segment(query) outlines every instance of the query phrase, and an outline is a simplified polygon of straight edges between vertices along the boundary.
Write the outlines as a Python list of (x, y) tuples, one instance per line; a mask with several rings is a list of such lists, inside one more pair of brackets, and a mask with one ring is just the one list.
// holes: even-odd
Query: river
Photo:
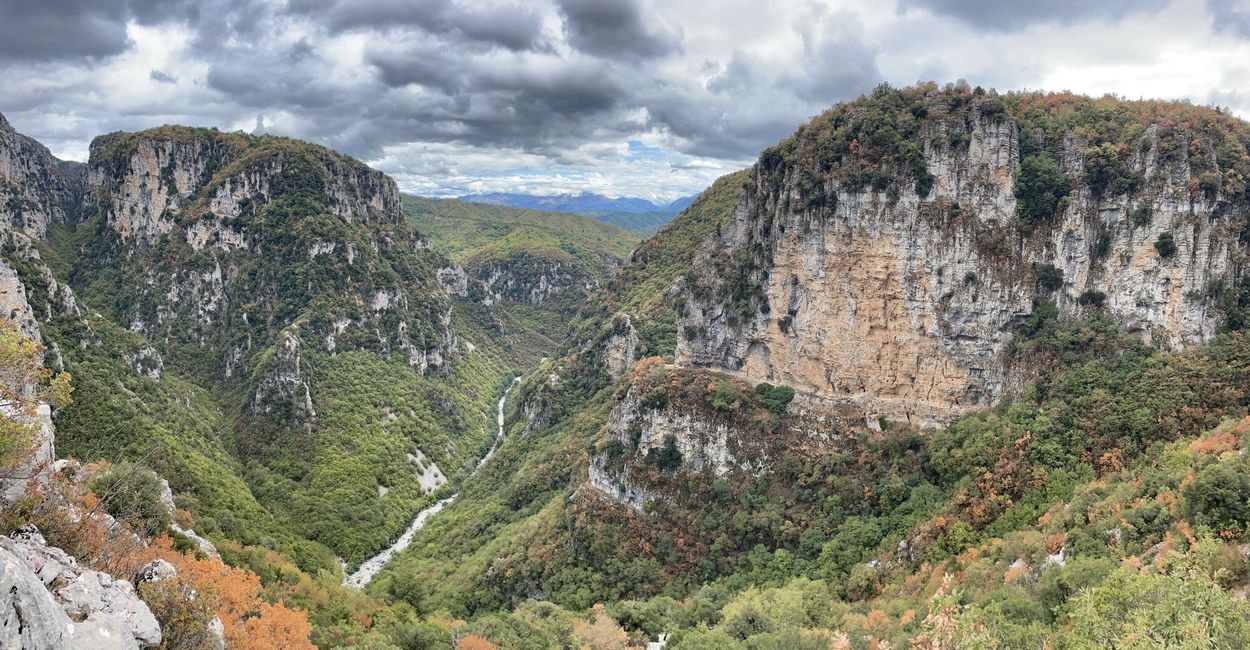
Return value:
[[(362, 563), (354, 573), (344, 579), (343, 585), (359, 589), (367, 585), (380, 570), (397, 554), (409, 546), (416, 533), (422, 529), (431, 518), (456, 499), (458, 492), (436, 502), (418, 513), (411, 524), (393, 544), (378, 554)], [(490, 460), (504, 439), (504, 409), (507, 397), (521, 378), (516, 376), (500, 398), (497, 407), (497, 435), (489, 450), (478, 462), (465, 480), (472, 478), (483, 465)]]

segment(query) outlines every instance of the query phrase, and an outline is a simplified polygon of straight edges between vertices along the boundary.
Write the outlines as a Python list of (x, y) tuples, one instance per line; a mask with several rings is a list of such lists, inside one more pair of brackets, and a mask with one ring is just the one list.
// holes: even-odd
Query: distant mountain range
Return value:
[(694, 201), (698, 194), (680, 198), (668, 204), (656, 203), (645, 199), (632, 197), (612, 198), (592, 193), (544, 196), (498, 192), (461, 196), (462, 201), (540, 210), (583, 214), (609, 224), (632, 230), (644, 235), (653, 234)]
[(668, 204), (656, 203), (645, 199), (628, 197), (612, 198), (597, 194), (584, 192), (580, 194), (543, 196), (514, 193), (498, 192), (463, 196), (459, 200), (473, 202), (563, 212), (589, 212), (593, 211), (642, 213), (651, 212), (670, 212), (675, 215), (691, 203), (698, 194), (681, 198)]

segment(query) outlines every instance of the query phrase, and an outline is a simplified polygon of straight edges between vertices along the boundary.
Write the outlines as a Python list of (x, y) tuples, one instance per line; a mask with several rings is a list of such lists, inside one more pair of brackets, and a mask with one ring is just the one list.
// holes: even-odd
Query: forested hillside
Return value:
[[(0, 128), (5, 200), (0, 302), (14, 324), (0, 331), (0, 356), (31, 408), (0, 423), (39, 444), (0, 447), (9, 469), (0, 486), (19, 494), (0, 511), (4, 527), (32, 524), (89, 568), (134, 581), (170, 647), (210, 647), (210, 624), (240, 648), (279, 638), (289, 647), (448, 648), (631, 648), (662, 638), (672, 648), (1246, 647), (1250, 528), (1250, 364), (1244, 264), (1250, 221), (1250, 125), (1221, 111), (1180, 103), (989, 91), (960, 84), (881, 88), (815, 117), (744, 170), (721, 178), (650, 239), (576, 215), (401, 196), (391, 179), (342, 154), (290, 139), (174, 127), (99, 137), (85, 169), (62, 165), (36, 143)], [(421, 510), (423, 526), (362, 592), (340, 586), (346, 573), (393, 542)], [(0, 540), (0, 554), (49, 553), (28, 528)]]

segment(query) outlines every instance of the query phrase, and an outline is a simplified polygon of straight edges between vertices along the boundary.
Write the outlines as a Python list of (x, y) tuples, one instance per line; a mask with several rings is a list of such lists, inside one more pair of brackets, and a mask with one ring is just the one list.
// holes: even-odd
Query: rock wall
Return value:
[[(83, 246), (87, 253), (76, 272), (87, 283), (103, 268), (117, 266), (123, 274), (118, 305), (122, 324), (148, 338), (162, 355), (185, 344), (217, 350), (222, 376), (236, 377), (293, 325), (301, 346), (334, 354), (363, 348), (401, 356), (420, 370), (443, 368), (455, 349), (448, 299), (436, 276), (441, 259), (404, 221), (398, 190), (392, 179), (340, 154), (305, 143), (171, 126), (135, 134), (118, 133), (98, 138), (92, 144), (84, 214), (97, 216), (109, 227)], [(257, 394), (286, 381), (280, 372), (263, 378)], [(312, 415), (313, 409), (299, 403), (297, 409)]]
[[(1019, 161), (1019, 133), (1013, 121), (972, 111), (964, 124), (930, 123), (920, 139), (933, 186), (926, 197), (909, 188), (897, 193), (850, 189), (830, 176), (823, 179), (824, 200), (813, 206), (799, 166), (755, 165), (752, 185), (728, 222), (702, 245), (682, 294), (676, 358), (679, 364), (724, 369), (749, 379), (789, 385), (831, 405), (853, 404), (869, 415), (933, 426), (993, 403), (1032, 375), (1008, 354), (1019, 325), (1032, 314), (1036, 299), (1052, 299), (1065, 319), (1089, 312), (1080, 296), (1101, 295), (1105, 310), (1129, 332), (1159, 347), (1173, 349), (1211, 338), (1222, 320), (1206, 295), (1209, 286), (1238, 278), (1240, 212), (1193, 192), (1188, 155), (1163, 162), (1156, 128), (1148, 129), (1128, 165), (1144, 180), (1141, 189), (1128, 195), (1095, 197), (1087, 186), (1073, 192), (1052, 224), (1022, 237), (1014, 192)], [(1070, 133), (1063, 146), (1062, 166), (1071, 176), (1084, 173), (1084, 142)], [(1062, 272), (1062, 286), (1053, 292), (1038, 288), (1037, 269), (1047, 263)], [(1154, 244), (1162, 233), (1174, 235), (1177, 252), (1162, 258)], [(1151, 215), (1148, 224), (1129, 216), (1143, 208)]]
[(33, 238), (43, 238), (49, 223), (66, 223), (76, 207), (80, 193), (82, 169), (81, 164), (61, 161), (52, 156), (48, 149), (31, 138), (17, 133), (2, 115), (0, 115), (0, 223)]
[(578, 301), (599, 288), (598, 280), (581, 270), (577, 265), (556, 260), (521, 256), (514, 258), (474, 265), (470, 268), (477, 290), (475, 296), (485, 305), (500, 303), (519, 303), (539, 306), (560, 299)]

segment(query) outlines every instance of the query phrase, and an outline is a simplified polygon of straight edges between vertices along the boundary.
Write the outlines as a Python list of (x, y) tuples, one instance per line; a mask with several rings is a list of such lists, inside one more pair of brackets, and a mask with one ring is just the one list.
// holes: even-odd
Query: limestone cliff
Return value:
[(49, 224), (71, 221), (81, 194), (81, 165), (57, 160), (43, 145), (15, 131), (0, 114), (0, 251), (0, 315), (16, 322), (27, 336), (39, 339), (38, 321), (65, 314), (76, 315), (78, 310), (72, 291), (58, 282), (39, 253), (35, 242), (45, 237)]
[(82, 167), (80, 163), (72, 163), (58, 160), (40, 143), (16, 132), (4, 117), (0, 114), (0, 219), (7, 227), (23, 233), (32, 238), (43, 238), (49, 223), (65, 223), (74, 211), (80, 194)]
[[(1213, 298), (1216, 288), (1237, 285), (1241, 279), (1242, 227), (1248, 213), (1243, 184), (1216, 160), (1221, 134), (1208, 128), (1153, 124), (1132, 106), (1116, 124), (1119, 141), (1101, 142), (1075, 119), (1066, 124), (1029, 122), (1030, 96), (1008, 98), (923, 87), (896, 92), (902, 100), (875, 96), (831, 111), (762, 156), (732, 217), (703, 243), (679, 297), (677, 363), (723, 369), (752, 380), (788, 384), (820, 403), (857, 406), (867, 414), (932, 426), (995, 402), (1036, 371), (1010, 354), (1022, 324), (1044, 303), (1053, 303), (1065, 320), (1101, 309), (1130, 333), (1169, 350), (1214, 336), (1225, 317)], [(1062, 197), (1049, 213), (1029, 218), (1021, 206), (1022, 145), (1036, 160), (1056, 159)], [(1242, 137), (1244, 124), (1210, 113)]]
[[(446, 295), (435, 279), (441, 260), (405, 222), (395, 181), (354, 160), (319, 147), (290, 140), (178, 127), (164, 127), (136, 134), (118, 133), (98, 138), (92, 145), (82, 219), (103, 224), (83, 247), (85, 255), (72, 274), (77, 282), (114, 282), (119, 321), (144, 335), (166, 354), (177, 344), (207, 350), (218, 377), (231, 377), (263, 356), (283, 336), (298, 336), (297, 345), (333, 354), (362, 349), (398, 355), (419, 370), (444, 367), (455, 347)], [(259, 379), (257, 395), (289, 383), (290, 367)], [(314, 413), (302, 389), (295, 409), (309, 415)], [(101, 274), (101, 266), (116, 266), (121, 274)]]

